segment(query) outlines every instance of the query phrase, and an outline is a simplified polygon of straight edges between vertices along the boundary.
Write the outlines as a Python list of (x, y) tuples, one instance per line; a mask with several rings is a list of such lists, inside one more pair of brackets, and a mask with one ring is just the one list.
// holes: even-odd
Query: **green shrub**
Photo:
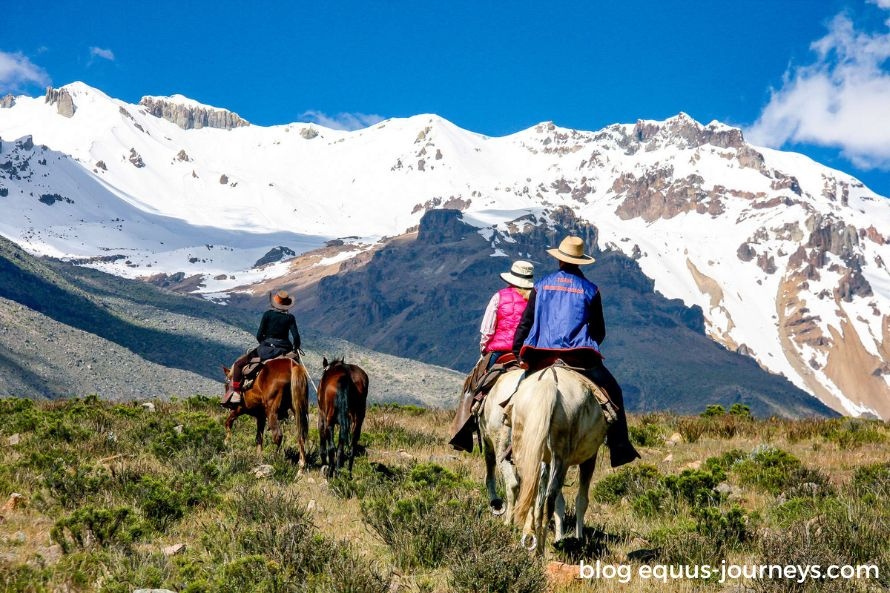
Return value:
[(745, 459), (738, 461), (734, 466), (734, 471), (738, 474), (741, 484), (750, 485), (767, 492), (777, 494), (794, 482), (795, 471), (802, 467), (800, 460), (789, 453), (771, 446), (759, 446)]
[(454, 557), (450, 565), (449, 586), (456, 593), (542, 593), (547, 590), (547, 581), (540, 558), (530, 556), (515, 543), (506, 547), (499, 547), (480, 549), (471, 555)]
[(642, 517), (651, 517), (662, 514), (667, 510), (672, 498), (671, 492), (660, 486), (646, 490), (631, 500), (631, 508), (636, 515)]
[(870, 495), (882, 498), (890, 498), (890, 462), (885, 462), (867, 465), (857, 468), (851, 481), (851, 487), (857, 496), (865, 496)]
[(706, 459), (703, 465), (704, 469), (718, 475), (724, 475), (729, 472), (732, 467), (739, 461), (746, 457), (746, 453), (740, 449), (735, 448), (716, 456)]
[(749, 518), (739, 506), (735, 505), (725, 512), (713, 507), (700, 507), (693, 510), (693, 516), (696, 520), (696, 530), (699, 534), (707, 537), (721, 550), (738, 548), (742, 544), (749, 541), (752, 537), (752, 532), (748, 527)]
[(60, 545), (67, 554), (75, 547), (82, 548), (93, 546), (103, 547), (111, 545), (128, 545), (140, 538), (144, 532), (142, 524), (129, 507), (106, 508), (86, 506), (74, 511), (71, 515), (56, 522), (51, 531), (51, 539)]
[(375, 489), (391, 487), (397, 482), (404, 480), (406, 471), (400, 467), (390, 467), (380, 463), (370, 463), (365, 456), (356, 460), (352, 476), (350, 476), (345, 472), (339, 472), (333, 477), (329, 479), (329, 487), (332, 493), (341, 498), (363, 498)]
[(178, 424), (168, 420), (158, 431), (158, 435), (153, 435), (151, 448), (155, 455), (162, 459), (167, 459), (184, 456), (191, 458), (206, 459), (224, 450), (225, 431), (222, 425), (215, 419), (204, 413), (191, 412), (178, 418)]
[(44, 485), (63, 507), (71, 508), (80, 505), (91, 496), (108, 488), (111, 483), (111, 475), (107, 468), (101, 465), (72, 463), (71, 465), (58, 461), (48, 468), (43, 477)]
[(706, 418), (710, 417), (723, 416), (726, 412), (725, 408), (719, 404), (710, 404), (706, 406), (706, 410), (699, 415)]
[(640, 425), (628, 427), (631, 440), (634, 444), (643, 447), (655, 447), (664, 443), (664, 437), (660, 428), (657, 424), (649, 423), (644, 423)]
[(145, 518), (155, 529), (162, 531), (174, 522), (182, 518), (189, 509), (214, 500), (216, 496), (214, 484), (206, 481), (203, 477), (195, 474), (189, 473), (177, 476), (173, 480), (152, 476), (143, 476), (132, 489), (138, 505), (142, 511)]
[(723, 476), (717, 475), (708, 471), (688, 469), (682, 471), (680, 475), (666, 476), (663, 481), (664, 487), (678, 499), (683, 501), (692, 506), (712, 506), (720, 503), (722, 496), (715, 489)]
[(730, 408), (728, 412), (729, 415), (737, 416), (743, 418), (751, 418), (751, 414), (750, 407), (746, 405), (739, 403), (734, 403)]
[(657, 485), (662, 476), (656, 467), (646, 464), (635, 464), (630, 466), (626, 466), (608, 475), (595, 484), (591, 491), (593, 499), (602, 503), (613, 504), (625, 497), (634, 497)]
[(879, 429), (879, 423), (853, 419), (845, 419), (841, 423), (837, 424), (824, 435), (828, 440), (836, 443), (842, 449), (852, 449), (860, 447), (867, 444), (878, 444), (887, 441), (887, 435)]

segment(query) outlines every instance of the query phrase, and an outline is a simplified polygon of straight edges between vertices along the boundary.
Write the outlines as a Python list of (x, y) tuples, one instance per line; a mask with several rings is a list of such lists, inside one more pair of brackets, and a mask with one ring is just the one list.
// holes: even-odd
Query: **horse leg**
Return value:
[(345, 441), (349, 438), (346, 427), (341, 423), (339, 423), (337, 448), (336, 453), (336, 469), (339, 470), (344, 465), (345, 457)]
[(557, 494), (555, 501), (555, 507), (553, 516), (554, 526), (554, 533), (555, 541), (558, 541), (563, 538), (565, 533), (564, 529), (565, 523), (565, 499), (561, 490)]
[(265, 429), (266, 423), (266, 417), (263, 415), (257, 415), (256, 418), (257, 427), (256, 438), (256, 452), (258, 456), (262, 457), (263, 441), (263, 434)]
[[(544, 498), (545, 507), (542, 525), (542, 539), (546, 531), (546, 525), (550, 518), (554, 517), (554, 513), (556, 509), (557, 498), (561, 498), (561, 492), (565, 479), (568, 468), (562, 460), (554, 455), (551, 461), (551, 466), (549, 480), (546, 486)], [(559, 541), (563, 536), (562, 518), (559, 519), (554, 519), (554, 540)], [(564, 506), (564, 499), (561, 505)]]
[(499, 432), (497, 443), (497, 448), (496, 459), (500, 459), (499, 465), (505, 485), (506, 504), (505, 517), (505, 523), (508, 525), (512, 524), (514, 504), (519, 492), (519, 480), (513, 463), (505, 458), (509, 447), (511, 443), (511, 428), (507, 426), (502, 426)]
[(227, 447), (231, 444), (232, 426), (236, 418), (240, 415), (237, 409), (231, 411), (226, 420), (225, 425), (226, 434), (224, 443)]
[(496, 517), (505, 511), (503, 501), (498, 498), (496, 488), (496, 452), (493, 445), (487, 435), (483, 439), (483, 444), (486, 472), (485, 482), (491, 511)]
[(536, 495), (534, 507), (531, 514), (533, 518), (532, 527), (532, 532), (535, 536), (537, 542), (537, 546), (536, 550), (538, 554), (542, 554), (548, 524), (547, 526), (549, 516), (544, 514), (546, 503), (545, 497), (550, 476), (550, 466), (546, 463), (542, 463), (540, 469), (540, 475), (538, 485), (538, 491)]
[(576, 513), (576, 538), (583, 539), (584, 517), (588, 506), (589, 498), (589, 490), (596, 463), (596, 453), (591, 458), (579, 465), (579, 482), (575, 505)]
[(281, 430), (277, 415), (277, 410), (274, 410), (268, 414), (268, 420), (269, 428), (272, 433), (273, 438), (273, 442), (276, 446), (276, 454), (280, 452), (281, 446), (283, 439), (283, 434)]
[(351, 476), (353, 467), (356, 451), (361, 433), (364, 417), (362, 414), (355, 419), (353, 429), (352, 435), (348, 470)]

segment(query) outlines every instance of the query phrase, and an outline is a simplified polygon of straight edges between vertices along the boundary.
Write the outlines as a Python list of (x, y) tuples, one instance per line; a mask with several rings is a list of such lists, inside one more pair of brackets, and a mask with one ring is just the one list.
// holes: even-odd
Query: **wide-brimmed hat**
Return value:
[(283, 311), (287, 311), (294, 305), (293, 300), (287, 292), (282, 289), (270, 297), (270, 303), (273, 309)]
[(534, 285), (533, 279), (534, 267), (532, 263), (520, 260), (513, 263), (509, 272), (500, 273), (501, 278), (508, 283), (519, 288), (531, 289)]
[(562, 240), (558, 248), (546, 250), (548, 254), (561, 261), (579, 265), (592, 264), (596, 259), (584, 253), (584, 243), (582, 239), (578, 237), (570, 236)]

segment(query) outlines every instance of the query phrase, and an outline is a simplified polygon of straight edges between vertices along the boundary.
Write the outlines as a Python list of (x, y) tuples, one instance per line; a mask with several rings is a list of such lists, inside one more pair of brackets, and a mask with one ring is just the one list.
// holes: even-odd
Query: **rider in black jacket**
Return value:
[(223, 406), (233, 406), (239, 404), (242, 400), (241, 385), (243, 377), (243, 368), (251, 358), (258, 356), (262, 361), (300, 350), (301, 340), (295, 318), (289, 311), (293, 304), (293, 299), (284, 291), (278, 291), (271, 299), (271, 308), (263, 314), (256, 336), (258, 346), (236, 360), (232, 367), (231, 396), (223, 402)]

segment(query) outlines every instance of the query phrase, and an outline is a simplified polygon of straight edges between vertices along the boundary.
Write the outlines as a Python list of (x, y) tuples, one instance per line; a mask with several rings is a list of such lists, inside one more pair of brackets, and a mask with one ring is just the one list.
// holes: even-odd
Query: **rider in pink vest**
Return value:
[(533, 286), (533, 265), (525, 261), (515, 261), (509, 272), (502, 273), (500, 277), (510, 285), (496, 292), (490, 300), (485, 313), (480, 330), (481, 335), (480, 346), (482, 354), (497, 353), (491, 359), (489, 365), (493, 364), (500, 355), (511, 352), (515, 332), (519, 325), (528, 302), (530, 290)]

